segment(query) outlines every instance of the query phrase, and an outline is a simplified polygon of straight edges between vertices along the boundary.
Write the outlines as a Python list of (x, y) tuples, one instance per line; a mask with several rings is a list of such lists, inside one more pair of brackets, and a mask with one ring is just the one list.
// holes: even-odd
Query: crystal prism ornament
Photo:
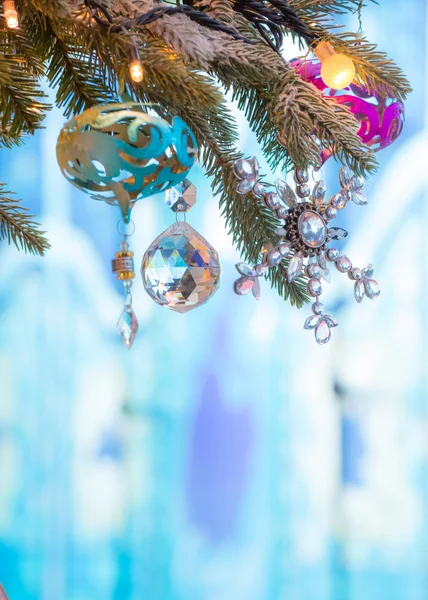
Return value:
[(201, 235), (185, 222), (176, 222), (155, 239), (144, 255), (141, 270), (144, 286), (148, 294), (159, 304), (181, 313), (186, 312), (203, 304), (216, 292), (220, 284), (221, 268), (217, 252)]
[(119, 318), (117, 324), (117, 328), (126, 346), (130, 349), (133, 343), (139, 327), (138, 321), (136, 316), (131, 305), (126, 305)]

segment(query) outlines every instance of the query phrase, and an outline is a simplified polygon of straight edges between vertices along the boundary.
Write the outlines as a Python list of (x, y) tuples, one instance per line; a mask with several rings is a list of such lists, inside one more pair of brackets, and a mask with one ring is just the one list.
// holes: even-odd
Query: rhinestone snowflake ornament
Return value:
[(235, 283), (234, 290), (239, 295), (244, 295), (251, 291), (256, 299), (260, 298), (259, 278), (265, 274), (267, 268), (275, 268), (287, 257), (287, 281), (292, 284), (302, 273), (307, 276), (307, 294), (316, 300), (312, 304), (312, 314), (305, 322), (304, 329), (314, 329), (316, 341), (322, 345), (331, 339), (331, 329), (338, 325), (337, 320), (323, 312), (323, 305), (318, 301), (323, 289), (322, 280), (330, 282), (331, 277), (328, 263), (332, 263), (340, 273), (346, 273), (355, 284), (354, 291), (355, 298), (360, 304), (365, 296), (371, 299), (378, 297), (380, 293), (379, 284), (372, 278), (373, 270), (371, 265), (361, 270), (352, 266), (351, 260), (337, 249), (326, 246), (331, 241), (344, 239), (348, 234), (343, 228), (329, 226), (339, 210), (343, 209), (350, 200), (360, 206), (368, 203), (362, 192), (364, 182), (362, 178), (351, 174), (347, 167), (342, 167), (339, 172), (341, 191), (325, 202), (326, 190), (323, 180), (317, 181), (311, 193), (308, 174), (305, 170), (297, 168), (294, 173), (296, 187), (295, 191), (285, 182), (281, 180), (276, 181), (276, 192), (268, 192), (260, 179), (259, 168), (256, 158), (249, 159), (240, 159), (235, 164), (234, 170), (238, 181), (237, 190), (241, 195), (251, 191), (271, 209), (278, 218), (284, 221), (284, 226), (276, 230), (280, 240), (276, 247), (271, 244), (264, 247), (262, 262), (253, 266), (238, 262), (236, 267), (241, 276)]

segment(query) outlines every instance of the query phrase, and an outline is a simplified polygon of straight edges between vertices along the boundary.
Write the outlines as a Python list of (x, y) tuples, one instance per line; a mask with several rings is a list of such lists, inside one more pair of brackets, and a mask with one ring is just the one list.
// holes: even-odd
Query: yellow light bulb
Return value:
[(321, 69), (321, 76), (323, 81), (329, 88), (337, 90), (343, 89), (349, 86), (354, 79), (356, 74), (354, 64), (350, 58), (342, 54), (337, 54), (335, 53), (327, 58), (323, 63)]
[(5, 0), (3, 4), (4, 11), (4, 15), (6, 22), (8, 28), (14, 29), (18, 27), (19, 23), (17, 11), (16, 12), (14, 1), (12, 0)]
[(143, 67), (140, 61), (139, 60), (135, 60), (130, 64), (129, 71), (132, 80), (137, 83), (141, 82), (143, 80), (144, 76), (144, 72)]

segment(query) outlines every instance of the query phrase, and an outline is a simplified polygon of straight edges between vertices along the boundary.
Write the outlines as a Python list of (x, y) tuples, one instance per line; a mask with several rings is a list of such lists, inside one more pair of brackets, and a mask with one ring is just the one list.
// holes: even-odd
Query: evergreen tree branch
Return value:
[(1, 129), (5, 138), (12, 142), (14, 138), (18, 140), (22, 133), (33, 133), (37, 129), (41, 127), (46, 111), (51, 107), (44, 101), (46, 97), (40, 86), (37, 78), (27, 64), (24, 56), (16, 52), (10, 47), (7, 33), (0, 30), (0, 109)]
[(0, 240), (6, 240), (10, 243), (13, 242), (18, 249), (23, 249), (27, 252), (41, 256), (50, 248), (50, 244), (45, 237), (44, 232), (39, 229), (39, 225), (34, 221), (32, 216), (27, 209), (20, 205), (19, 201), (10, 197), (10, 192), (4, 191), (4, 184), (0, 184)]

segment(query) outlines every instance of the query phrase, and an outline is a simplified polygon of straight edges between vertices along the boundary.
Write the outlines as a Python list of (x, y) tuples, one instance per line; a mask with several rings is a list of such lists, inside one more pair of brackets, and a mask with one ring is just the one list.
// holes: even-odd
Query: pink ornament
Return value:
[[(347, 106), (361, 124), (358, 134), (362, 141), (376, 152), (392, 144), (399, 136), (403, 129), (405, 117), (405, 111), (403, 103), (390, 98), (384, 98), (371, 90), (353, 84), (342, 90), (333, 90), (327, 87), (321, 77), (321, 63), (316, 60), (294, 60), (289, 63), (304, 80), (311, 83), (327, 97), (333, 97), (337, 103)], [(321, 155), (322, 165), (333, 153), (328, 149), (323, 149)]]

